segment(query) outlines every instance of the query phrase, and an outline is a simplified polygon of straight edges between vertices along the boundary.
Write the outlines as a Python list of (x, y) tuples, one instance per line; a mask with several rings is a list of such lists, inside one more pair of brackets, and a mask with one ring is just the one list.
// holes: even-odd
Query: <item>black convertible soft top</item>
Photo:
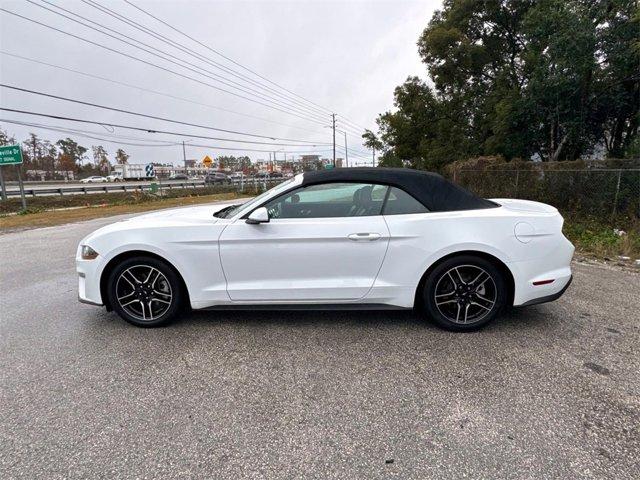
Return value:
[(375, 183), (393, 186), (400, 188), (413, 196), (430, 210), (434, 212), (493, 208), (499, 206), (493, 202), (476, 196), (470, 192), (435, 173), (402, 168), (358, 167), (304, 172), (302, 186), (331, 182), (346, 182)]

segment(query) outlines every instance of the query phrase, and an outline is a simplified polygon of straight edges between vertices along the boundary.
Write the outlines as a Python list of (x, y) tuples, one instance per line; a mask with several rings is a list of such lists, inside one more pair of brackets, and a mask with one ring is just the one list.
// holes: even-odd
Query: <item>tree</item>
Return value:
[(126, 164), (128, 163), (129, 155), (125, 153), (123, 149), (118, 149), (116, 152), (116, 160), (118, 164)]
[(501, 155), (507, 158), (536, 156), (549, 161), (577, 158), (603, 145), (610, 156), (622, 156), (638, 135), (640, 99), (640, 45), (637, 35), (640, 19), (634, 0), (593, 1), (589, 0), (445, 0), (442, 10), (436, 12), (418, 40), (418, 49), (433, 81), (432, 85), (411, 77), (394, 92), (395, 111), (382, 114), (377, 120), (384, 161), (407, 163), (415, 168), (436, 168), (453, 160), (476, 155)]
[(63, 154), (67, 160), (69, 159), (80, 166), (86, 157), (87, 148), (80, 145), (76, 142), (70, 138), (57, 140), (56, 145), (60, 148), (62, 156)]
[(251, 168), (251, 161), (250, 157), (246, 156), (241, 156), (236, 158), (236, 170), (247, 171)]
[(50, 179), (54, 179), (55, 167), (55, 163), (57, 154), (57, 150), (55, 145), (48, 140), (44, 140), (42, 143), (42, 148), (43, 154), (42, 161), (44, 170), (49, 170), (49, 175)]
[(108, 157), (107, 151), (100, 145), (96, 146), (92, 146), (92, 149), (95, 167), (99, 169), (99, 171), (106, 173), (110, 171), (111, 166)]
[(25, 147), (23, 151), (26, 155), (26, 161), (29, 162), (30, 166), (35, 169), (42, 169), (41, 158), (43, 154), (43, 145), (41, 141), (36, 134), (30, 133), (28, 138), (23, 143), (24, 147)]
[(70, 155), (66, 153), (60, 153), (58, 157), (58, 168), (63, 172), (66, 179), (69, 180), (69, 172), (76, 173), (78, 168), (78, 165), (74, 158)]
[(15, 137), (11, 136), (6, 132), (4, 130), (0, 128), (0, 146), (9, 145), (14, 145), (16, 142)]

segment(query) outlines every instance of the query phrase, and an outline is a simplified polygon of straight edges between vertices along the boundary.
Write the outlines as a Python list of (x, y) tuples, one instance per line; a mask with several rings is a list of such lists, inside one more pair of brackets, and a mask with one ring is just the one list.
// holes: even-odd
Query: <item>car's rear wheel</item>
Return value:
[(175, 271), (167, 264), (159, 259), (141, 256), (127, 259), (116, 266), (111, 272), (108, 279), (108, 294), (110, 303), (114, 311), (127, 322), (140, 327), (156, 327), (165, 325), (174, 319), (180, 311), (184, 296), (180, 279)]
[(429, 317), (435, 321), (438, 325), (446, 329), (456, 331), (469, 331), (476, 330), (486, 325), (497, 317), (505, 303), (507, 293), (504, 279), (500, 272), (493, 263), (483, 258), (469, 255), (449, 258), (436, 267), (428, 277), (424, 287), (424, 304)]

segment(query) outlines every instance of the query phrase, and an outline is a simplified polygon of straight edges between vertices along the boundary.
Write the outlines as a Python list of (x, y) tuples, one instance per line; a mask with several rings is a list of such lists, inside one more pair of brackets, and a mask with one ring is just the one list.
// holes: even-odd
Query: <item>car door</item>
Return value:
[(352, 183), (333, 183), (300, 187), (266, 203), (270, 216), (269, 223), (249, 224), (242, 218), (228, 225), (220, 236), (220, 253), (229, 296), (234, 301), (282, 302), (295, 301), (348, 301), (364, 297), (372, 286), (384, 259), (389, 240), (389, 231), (381, 213), (382, 206), (387, 186)]

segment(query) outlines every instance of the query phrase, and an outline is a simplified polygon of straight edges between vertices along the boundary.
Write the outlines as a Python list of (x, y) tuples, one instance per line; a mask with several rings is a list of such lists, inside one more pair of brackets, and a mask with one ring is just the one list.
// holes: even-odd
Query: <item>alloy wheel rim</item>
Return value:
[(439, 278), (435, 288), (434, 301), (439, 312), (449, 321), (459, 324), (472, 324), (481, 321), (494, 309), (497, 298), (497, 289), (493, 277), (484, 269), (475, 265), (460, 265), (450, 269)]
[(149, 322), (156, 320), (167, 312), (172, 304), (173, 296), (171, 286), (165, 275), (160, 271), (152, 266), (139, 264), (129, 267), (120, 274), (116, 283), (116, 294), (118, 303), (123, 310), (138, 321)]

